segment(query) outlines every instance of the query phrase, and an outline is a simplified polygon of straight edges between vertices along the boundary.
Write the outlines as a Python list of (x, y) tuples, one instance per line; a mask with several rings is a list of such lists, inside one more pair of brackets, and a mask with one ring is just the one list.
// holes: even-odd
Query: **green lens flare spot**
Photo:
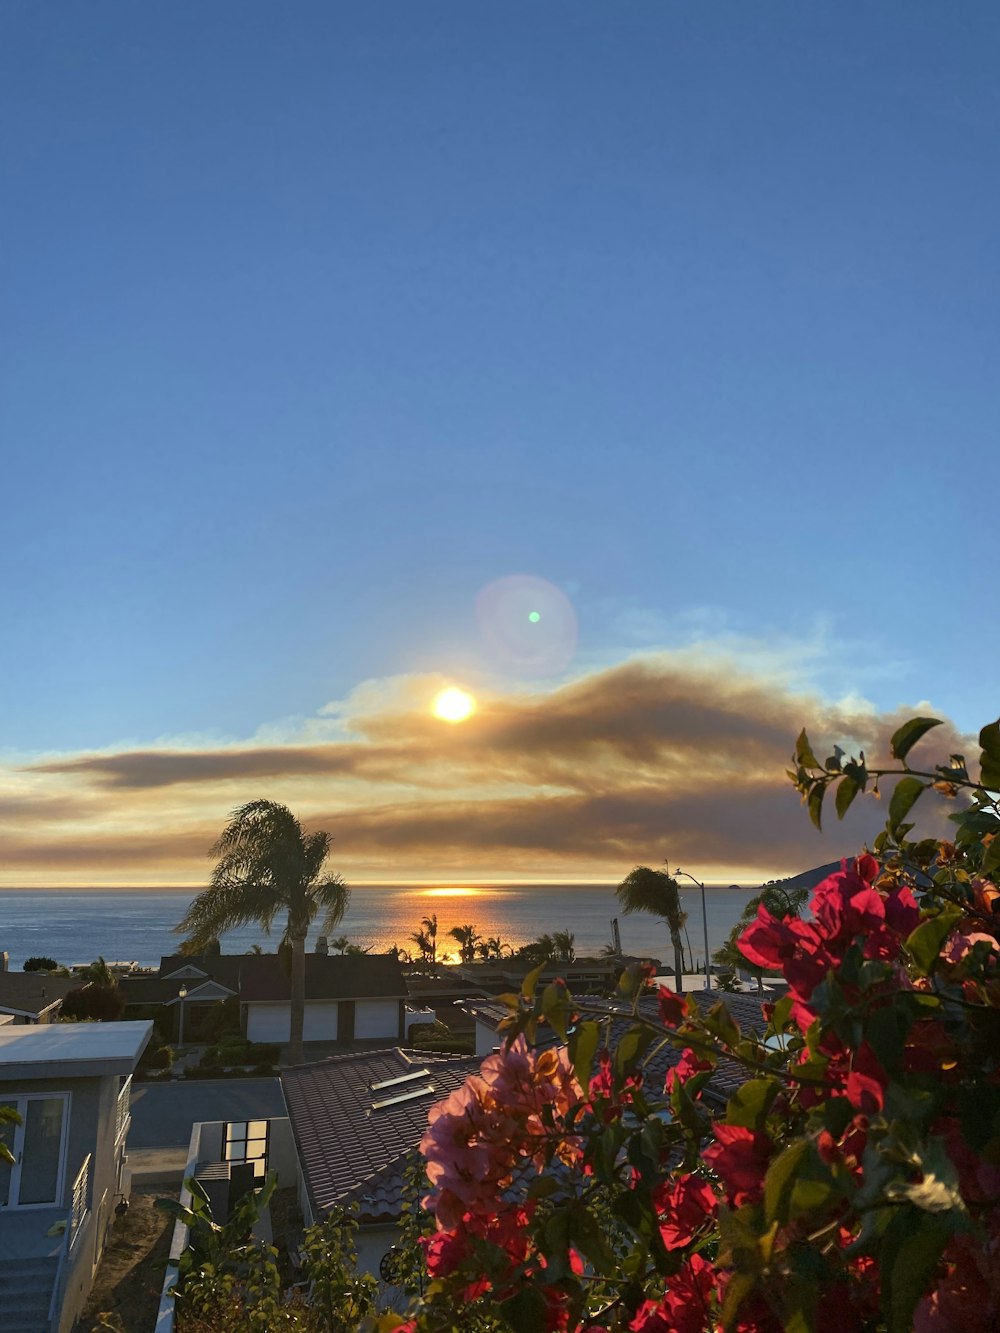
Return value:
[(533, 623), (538, 623), (541, 618), (539, 611), (532, 611), (528, 613), (528, 618), (529, 622)]

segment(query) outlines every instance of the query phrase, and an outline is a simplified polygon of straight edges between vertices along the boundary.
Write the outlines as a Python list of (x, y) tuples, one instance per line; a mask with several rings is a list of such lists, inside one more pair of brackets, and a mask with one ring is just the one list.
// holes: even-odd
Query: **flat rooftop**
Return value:
[(152, 1023), (148, 1021), (37, 1025), (5, 1025), (0, 1028), (0, 1079), (88, 1076), (131, 1073), (152, 1032)]

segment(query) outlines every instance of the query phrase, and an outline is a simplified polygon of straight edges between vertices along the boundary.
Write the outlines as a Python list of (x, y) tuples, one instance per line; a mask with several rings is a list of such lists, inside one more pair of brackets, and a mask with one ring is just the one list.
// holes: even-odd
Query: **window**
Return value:
[(269, 1120), (250, 1120), (237, 1122), (227, 1122), (224, 1131), (224, 1157), (227, 1162), (244, 1163), (253, 1163), (255, 1177), (263, 1179), (266, 1174), (269, 1142)]

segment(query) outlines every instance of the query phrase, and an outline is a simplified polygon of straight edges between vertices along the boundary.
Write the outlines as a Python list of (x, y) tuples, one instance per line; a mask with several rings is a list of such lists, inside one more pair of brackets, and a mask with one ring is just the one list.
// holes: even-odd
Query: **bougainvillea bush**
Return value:
[[(434, 1229), (423, 1239), (429, 1282), (409, 1318), (384, 1317), (381, 1326), (430, 1331), (473, 1328), (665, 1333), (875, 1330), (982, 1333), (1000, 1328), (1000, 987), (996, 874), (1000, 867), (1000, 723), (982, 730), (979, 776), (971, 778), (962, 755), (924, 772), (909, 766), (910, 749), (936, 723), (917, 717), (892, 737), (894, 768), (868, 769), (864, 758), (817, 761), (803, 732), (790, 774), (817, 825), (829, 791), (841, 816), (855, 798), (893, 777), (888, 825), (876, 844), (816, 887), (807, 918), (778, 918), (762, 906), (739, 944), (751, 964), (782, 972), (788, 993), (765, 1009), (766, 1029), (760, 1037), (740, 1032), (722, 1001), (702, 1017), (694, 1001), (660, 990), (658, 1022), (639, 1014), (613, 1052), (605, 1048), (605, 1028), (556, 983), (536, 994), (534, 975), (511, 1004), (506, 1043), (466, 1085), (432, 1110), (423, 1144)], [(911, 838), (910, 808), (930, 787), (956, 802), (953, 840)], [(746, 1078), (720, 1110), (707, 1096), (718, 1062), (741, 1067)], [(665, 1042), (678, 1053), (664, 1085), (644, 1074), (650, 1055)], [(622, 983), (637, 998), (645, 978), (636, 973)]]

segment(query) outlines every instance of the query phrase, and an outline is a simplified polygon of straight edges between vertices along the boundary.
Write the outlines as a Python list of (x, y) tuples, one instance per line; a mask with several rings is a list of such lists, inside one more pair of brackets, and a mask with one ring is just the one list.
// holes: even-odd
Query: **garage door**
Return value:
[(339, 1006), (337, 1001), (312, 1001), (306, 1003), (304, 1023), (304, 1041), (333, 1041), (337, 1039), (338, 1031), (338, 1010)]
[(252, 1041), (270, 1043), (288, 1043), (290, 1034), (290, 1027), (288, 1005), (255, 1003), (247, 1005), (247, 1038)]
[(395, 1000), (359, 1000), (356, 1005), (355, 1028), (355, 1036), (359, 1039), (387, 1038), (395, 1041), (399, 1039), (399, 1002)]

